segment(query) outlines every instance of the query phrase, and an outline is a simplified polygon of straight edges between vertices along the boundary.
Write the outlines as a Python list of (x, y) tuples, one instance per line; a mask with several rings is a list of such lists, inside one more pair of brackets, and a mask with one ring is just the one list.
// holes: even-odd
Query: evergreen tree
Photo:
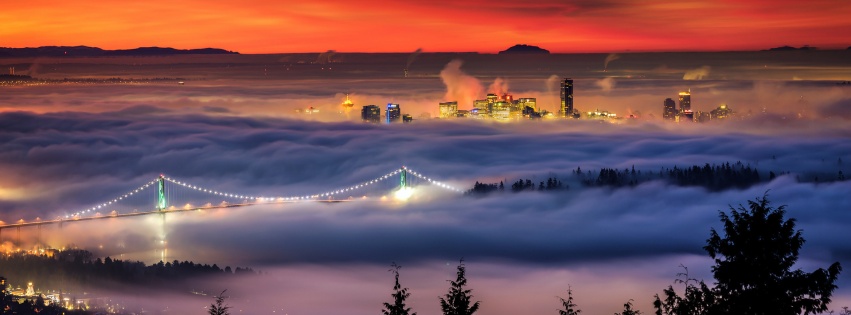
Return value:
[(394, 292), (391, 296), (395, 299), (393, 304), (384, 302), (384, 310), (381, 311), (385, 315), (416, 315), (416, 312), (410, 314), (411, 308), (406, 308), (405, 300), (410, 296), (407, 288), (402, 288), (399, 282), (399, 272), (400, 266), (394, 263), (393, 262), (392, 267), (389, 271), (393, 273), (395, 277), (395, 284), (393, 288)]
[(559, 315), (579, 315), (581, 312), (581, 310), (576, 308), (578, 306), (573, 302), (572, 291), (570, 288), (567, 290), (568, 294), (568, 298), (565, 300), (564, 298), (558, 297), (560, 300), (564, 309), (558, 309)]
[(771, 208), (766, 196), (748, 202), (749, 210), (740, 205), (738, 209), (730, 207), (730, 215), (723, 212), (719, 215), (724, 227), (722, 236), (713, 228), (704, 248), (715, 261), (712, 271), (717, 282), (715, 288), (709, 288), (702, 282), (697, 285), (686, 284), (685, 297), (678, 296), (671, 286), (664, 291), (665, 297), (664, 301), (657, 295), (654, 304), (657, 314), (733, 314), (772, 315), (815, 314), (825, 312), (836, 287), (835, 282), (842, 267), (837, 261), (826, 270), (821, 268), (811, 273), (791, 269), (798, 260), (799, 251), (805, 241), (800, 230), (795, 230), (795, 219), (784, 219), (785, 207)]
[(624, 310), (620, 313), (613, 313), (616, 315), (642, 315), (641, 311), (633, 309), (632, 299), (628, 301), (628, 302), (624, 304)]
[(479, 309), (479, 303), (478, 301), (471, 305), (470, 304), (472, 296), (470, 289), (464, 289), (467, 283), (465, 276), (465, 266), (462, 259), (457, 268), (457, 277), (455, 281), (450, 281), (450, 287), (449, 291), (445, 296), (445, 298), (440, 298), (441, 309), (444, 315), (471, 315)]
[(219, 295), (215, 296), (215, 302), (211, 304), (208, 310), (208, 314), (213, 315), (230, 315), (229, 311), (228, 311), (231, 307), (225, 304), (224, 302), (227, 297), (223, 296), (226, 290), (223, 290)]

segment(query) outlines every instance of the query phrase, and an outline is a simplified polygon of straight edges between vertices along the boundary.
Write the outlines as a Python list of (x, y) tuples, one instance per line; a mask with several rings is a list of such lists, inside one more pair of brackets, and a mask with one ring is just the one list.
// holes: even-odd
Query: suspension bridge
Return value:
[[(20, 220), (10, 223), (0, 223), (0, 233), (5, 229), (12, 228), (35, 227), (53, 224), (61, 225), (70, 222), (141, 216), (156, 214), (164, 215), (169, 213), (228, 208), (240, 207), (261, 204), (309, 202), (334, 203), (362, 200), (348, 197), (340, 198), (349, 195), (354, 192), (376, 184), (398, 178), (399, 182), (396, 193), (404, 199), (410, 195), (410, 180), (412, 176), (437, 187), (457, 193), (462, 191), (445, 183), (426, 176), (403, 166), (382, 176), (347, 187), (310, 194), (282, 196), (259, 196), (221, 191), (188, 183), (163, 175), (143, 185), (124, 194), (95, 205), (87, 209), (45, 220), (40, 218), (30, 221)], [(221, 203), (214, 204), (208, 203), (202, 206), (186, 206), (182, 207), (170, 206), (167, 197), (167, 191), (169, 186), (180, 188), (224, 199)], [(108, 211), (110, 207), (128, 199), (133, 196), (146, 192), (154, 186), (156, 190), (156, 205), (149, 210), (120, 212), (116, 210)]]

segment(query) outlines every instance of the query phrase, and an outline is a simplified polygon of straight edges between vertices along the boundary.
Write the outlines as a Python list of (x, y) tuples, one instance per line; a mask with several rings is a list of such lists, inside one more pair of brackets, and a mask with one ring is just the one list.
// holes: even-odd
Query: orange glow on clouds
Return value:
[(427, 51), (475, 51), (493, 53), (517, 43), (538, 45), (554, 52), (729, 50), (763, 49), (784, 45), (844, 48), (851, 44), (851, 3), (845, 0), (684, 0), (678, 1), (576, 0), (572, 1), (544, 0), (529, 4), (519, 0), (468, 1), (424, 0), (397, 2), (330, 0), (298, 1), (256, 0), (230, 1), (189, 0), (179, 1), (34, 0), (8, 2), (0, 13), (2, 46), (29, 47), (51, 45), (85, 45), (113, 49), (153, 46), (184, 48), (216, 47), (245, 53), (318, 52), (331, 49), (346, 52), (409, 52), (421, 47)]

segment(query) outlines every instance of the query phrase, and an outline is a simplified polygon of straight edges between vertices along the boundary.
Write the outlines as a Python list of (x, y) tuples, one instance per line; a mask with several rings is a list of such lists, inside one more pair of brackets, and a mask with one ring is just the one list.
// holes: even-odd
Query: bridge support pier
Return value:
[(161, 223), (161, 231), (159, 240), (160, 242), (160, 250), (161, 261), (167, 262), (167, 236), (166, 217), (166, 213), (161, 213), (162, 220)]
[(167, 207), (167, 203), (165, 193), (165, 182), (164, 175), (160, 175), (160, 176), (157, 180), (157, 185), (158, 189), (156, 209), (159, 210), (165, 210)]

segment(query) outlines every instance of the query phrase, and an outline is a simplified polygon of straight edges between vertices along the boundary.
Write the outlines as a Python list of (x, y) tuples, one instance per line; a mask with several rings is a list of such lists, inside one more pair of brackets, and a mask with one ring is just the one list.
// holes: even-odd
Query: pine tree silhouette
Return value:
[(440, 298), (441, 309), (444, 315), (471, 315), (477, 311), (479, 307), (479, 301), (476, 302), (470, 305), (472, 297), (470, 289), (464, 289), (467, 283), (467, 279), (465, 277), (466, 269), (462, 258), (457, 268), (457, 277), (455, 281), (450, 281), (450, 287), (449, 291), (445, 296), (445, 298)]

